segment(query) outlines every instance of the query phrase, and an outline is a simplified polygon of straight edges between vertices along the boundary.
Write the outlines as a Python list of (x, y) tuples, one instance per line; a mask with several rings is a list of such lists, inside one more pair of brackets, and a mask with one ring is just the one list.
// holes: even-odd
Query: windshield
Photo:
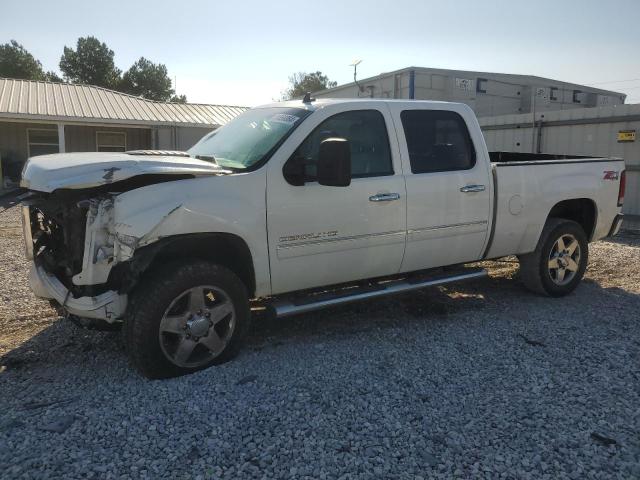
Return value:
[(274, 107), (276, 108), (261, 108), (249, 110), (240, 115), (225, 125), (205, 136), (188, 151), (190, 156), (207, 160), (213, 160), (222, 167), (244, 170), (248, 169), (270, 156), (280, 144), (301, 122), (311, 112), (297, 108)]

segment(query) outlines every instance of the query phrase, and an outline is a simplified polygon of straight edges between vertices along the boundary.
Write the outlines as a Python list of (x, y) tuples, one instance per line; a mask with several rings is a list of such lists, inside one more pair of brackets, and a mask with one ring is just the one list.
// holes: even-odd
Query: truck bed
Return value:
[(533, 162), (543, 162), (566, 160), (582, 160), (593, 159), (593, 157), (571, 155), (553, 154), (531, 153), (514, 152), (494, 151), (489, 151), (490, 161), (493, 163), (510, 163)]
[[(567, 199), (585, 203), (595, 224), (592, 232), (585, 232), (592, 242), (607, 235), (618, 212), (617, 199), (619, 191), (619, 173), (624, 169), (623, 159), (611, 158), (505, 152), (490, 152), (493, 177), (494, 216), (486, 258), (494, 258), (510, 254), (524, 254), (534, 250), (548, 214), (554, 206)], [(608, 178), (609, 171), (618, 174)], [(574, 203), (575, 208), (583, 208)]]

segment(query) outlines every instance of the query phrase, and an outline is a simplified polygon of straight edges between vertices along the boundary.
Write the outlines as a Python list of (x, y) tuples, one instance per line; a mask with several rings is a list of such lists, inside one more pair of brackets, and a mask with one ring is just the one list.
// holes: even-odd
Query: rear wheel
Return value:
[(576, 288), (583, 276), (588, 263), (588, 242), (585, 234), (581, 226), (573, 221), (561, 219), (549, 219), (543, 230), (537, 247), (534, 252), (520, 256), (520, 272), (522, 281), (528, 289), (537, 293), (557, 297), (569, 294)]
[(245, 286), (235, 274), (222, 266), (196, 261), (190, 261), (186, 263), (170, 265), (147, 275), (147, 281), (133, 296), (125, 323), (125, 342), (132, 364), (147, 378), (165, 378), (193, 372), (228, 360), (236, 354), (249, 323), (250, 314)]

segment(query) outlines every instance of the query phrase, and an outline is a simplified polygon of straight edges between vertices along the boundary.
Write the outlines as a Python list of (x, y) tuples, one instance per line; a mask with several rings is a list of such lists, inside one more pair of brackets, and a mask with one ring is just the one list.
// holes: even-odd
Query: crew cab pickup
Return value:
[(22, 186), (30, 190), (22, 208), (27, 255), (32, 260), (30, 282), (36, 295), (51, 299), (70, 316), (123, 325), (125, 344), (133, 364), (143, 375), (154, 378), (184, 374), (230, 359), (239, 347), (250, 320), (249, 300), (263, 301), (276, 315), (284, 316), (347, 302), (483, 276), (487, 272), (464, 264), (511, 255), (519, 257), (522, 281), (530, 290), (553, 297), (570, 293), (580, 282), (588, 262), (588, 243), (616, 233), (620, 226), (624, 186), (624, 161), (617, 159), (488, 152), (473, 110), (463, 104), (423, 101), (363, 100), (304, 100), (252, 108), (206, 136), (187, 152), (133, 151), (118, 153), (73, 153), (31, 157), (23, 171)]

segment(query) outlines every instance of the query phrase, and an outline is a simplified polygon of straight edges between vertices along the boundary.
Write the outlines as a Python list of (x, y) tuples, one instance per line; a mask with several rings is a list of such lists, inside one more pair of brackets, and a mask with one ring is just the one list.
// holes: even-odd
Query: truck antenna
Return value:
[(357, 66), (363, 61), (359, 59), (358, 60), (354, 60), (352, 64), (349, 65), (354, 67), (354, 74), (353, 79), (354, 77), (354, 82), (358, 88), (360, 92), (364, 92), (364, 88), (358, 83), (357, 78)]

